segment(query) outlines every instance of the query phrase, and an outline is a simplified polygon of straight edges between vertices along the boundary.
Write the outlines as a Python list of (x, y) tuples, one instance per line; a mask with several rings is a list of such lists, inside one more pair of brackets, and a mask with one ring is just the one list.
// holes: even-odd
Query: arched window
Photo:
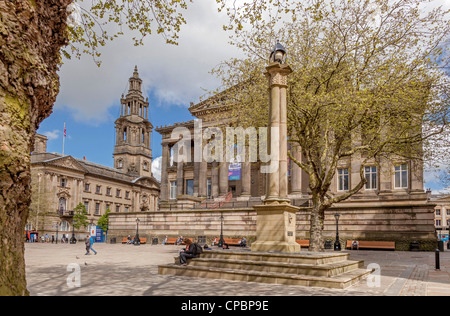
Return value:
[(63, 232), (67, 232), (71, 231), (70, 226), (70, 224), (66, 221), (62, 221), (60, 225), (60, 231)]
[(126, 141), (127, 139), (127, 128), (125, 127), (123, 131), (123, 141)]

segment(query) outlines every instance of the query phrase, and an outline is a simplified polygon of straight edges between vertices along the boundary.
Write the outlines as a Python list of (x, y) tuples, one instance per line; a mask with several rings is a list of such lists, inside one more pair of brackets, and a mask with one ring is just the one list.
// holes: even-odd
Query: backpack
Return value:
[(195, 256), (200, 255), (203, 251), (202, 247), (197, 243), (193, 243), (194, 248), (193, 249), (193, 253)]

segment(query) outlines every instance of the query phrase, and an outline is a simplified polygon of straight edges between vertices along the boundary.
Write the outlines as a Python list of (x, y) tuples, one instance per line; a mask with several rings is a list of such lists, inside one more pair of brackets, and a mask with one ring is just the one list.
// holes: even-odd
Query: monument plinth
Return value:
[(254, 207), (257, 213), (257, 236), (256, 240), (251, 247), (252, 251), (272, 251), (292, 253), (300, 252), (300, 246), (296, 241), (296, 213), (298, 208), (291, 205), (288, 196), (287, 153), (287, 77), (292, 71), (290, 67), (286, 64), (286, 52), (279, 42), (270, 56), (270, 63), (265, 74), (269, 82), (270, 101), (269, 110), (269, 138), (268, 140), (269, 152), (272, 158), (267, 176), (267, 180), (266, 197), (264, 201), (264, 205)]

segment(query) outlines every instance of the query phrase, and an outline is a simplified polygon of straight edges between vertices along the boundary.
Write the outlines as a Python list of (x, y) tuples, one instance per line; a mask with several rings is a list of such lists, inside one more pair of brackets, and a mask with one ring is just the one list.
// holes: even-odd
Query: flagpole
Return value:
[(65, 143), (66, 133), (66, 124), (64, 121), (64, 129), (63, 142), (63, 146), (62, 155), (64, 156)]

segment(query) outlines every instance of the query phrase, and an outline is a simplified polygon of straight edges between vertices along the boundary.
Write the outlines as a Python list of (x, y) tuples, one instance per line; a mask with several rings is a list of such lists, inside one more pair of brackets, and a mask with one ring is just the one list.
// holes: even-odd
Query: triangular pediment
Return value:
[(131, 181), (135, 184), (141, 185), (145, 186), (149, 188), (159, 189), (160, 187), (160, 186), (159, 182), (155, 179), (156, 178), (143, 176), (138, 178), (133, 181)]
[(66, 156), (64, 157), (57, 158), (46, 161), (45, 162), (45, 163), (51, 165), (65, 168), (86, 173), (88, 172), (88, 170), (80, 164), (77, 160), (70, 156)]

